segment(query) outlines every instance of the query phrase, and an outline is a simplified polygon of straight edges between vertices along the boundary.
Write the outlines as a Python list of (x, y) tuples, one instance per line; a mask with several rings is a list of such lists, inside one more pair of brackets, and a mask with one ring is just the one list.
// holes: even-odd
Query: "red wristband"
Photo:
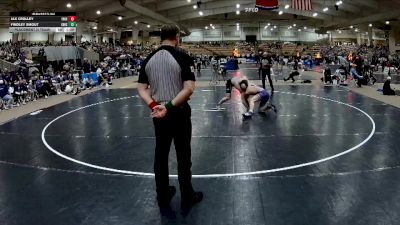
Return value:
[(152, 109), (158, 105), (159, 104), (155, 101), (153, 101), (148, 105), (151, 110), (154, 110)]

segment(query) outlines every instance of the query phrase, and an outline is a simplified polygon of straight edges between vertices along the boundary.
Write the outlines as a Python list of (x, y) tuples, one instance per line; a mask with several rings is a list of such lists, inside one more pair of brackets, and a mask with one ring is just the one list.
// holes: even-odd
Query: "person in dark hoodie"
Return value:
[(383, 95), (396, 95), (396, 92), (392, 89), (390, 85), (391, 81), (391, 77), (389, 75), (384, 83), (383, 88)]
[(89, 62), (87, 58), (85, 58), (83, 64), (82, 68), (84, 73), (90, 73), (91, 71), (91, 64)]

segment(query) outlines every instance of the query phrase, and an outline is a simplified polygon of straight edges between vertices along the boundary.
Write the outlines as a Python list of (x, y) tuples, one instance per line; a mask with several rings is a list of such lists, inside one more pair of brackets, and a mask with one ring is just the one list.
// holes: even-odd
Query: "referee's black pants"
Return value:
[(153, 119), (155, 129), (156, 143), (154, 167), (156, 184), (157, 198), (160, 203), (168, 203), (169, 193), (169, 170), (168, 161), (171, 142), (174, 140), (178, 166), (178, 177), (182, 199), (193, 197), (194, 192), (191, 181), (192, 174), (191, 173), (191, 138), (192, 134), (191, 113), (191, 108), (187, 103), (185, 105), (176, 108), (167, 113), (166, 117), (161, 119)]
[(273, 89), (274, 91), (273, 82), (271, 78), (271, 73), (270, 69), (263, 69), (261, 70), (262, 76), (262, 85), (264, 89), (266, 89), (265, 86), (266, 77), (268, 76), (268, 80), (272, 91)]

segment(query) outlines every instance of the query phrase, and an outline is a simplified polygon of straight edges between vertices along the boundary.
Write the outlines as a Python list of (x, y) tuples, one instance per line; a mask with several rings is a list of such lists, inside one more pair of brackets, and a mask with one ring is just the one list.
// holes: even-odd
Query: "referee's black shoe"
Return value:
[(192, 196), (188, 198), (182, 199), (181, 206), (181, 208), (190, 208), (194, 205), (202, 201), (203, 197), (203, 193), (201, 192), (194, 192)]
[(170, 207), (170, 203), (172, 199), (176, 193), (176, 188), (173, 186), (169, 186), (168, 190), (168, 194), (165, 198), (161, 198), (157, 197), (158, 206), (161, 208), (168, 208)]

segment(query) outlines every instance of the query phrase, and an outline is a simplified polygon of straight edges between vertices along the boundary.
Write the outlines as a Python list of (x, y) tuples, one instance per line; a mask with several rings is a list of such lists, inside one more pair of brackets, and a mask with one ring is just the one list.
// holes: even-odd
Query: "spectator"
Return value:
[(4, 80), (0, 80), (0, 99), (5, 102), (4, 110), (5, 108), (6, 110), (12, 108), (13, 104), (13, 98), (9, 93), (9, 88), (6, 84)]
[(296, 82), (295, 81), (294, 77), (297, 76), (301, 75), (300, 74), (297, 70), (293, 70), (289, 75), (289, 77), (288, 78), (284, 78), (284, 80), (285, 82), (290, 79), (292, 79), (292, 83)]
[(52, 66), (50, 63), (46, 71), (48, 75), (49, 74), (51, 76), (55, 75), (54, 74), (54, 71)]
[(47, 80), (44, 79), (43, 76), (39, 76), (39, 78), (36, 82), (36, 89), (38, 92), (38, 94), (43, 96), (47, 99), (50, 94), (49, 95), (50, 90), (50, 86)]
[(396, 92), (392, 89), (390, 85), (391, 81), (391, 77), (389, 75), (384, 83), (383, 88), (383, 95), (396, 95)]
[(88, 59), (85, 58), (82, 66), (83, 68), (83, 72), (86, 73), (90, 73), (91, 71), (91, 66), (89, 62), (88, 63)]
[(23, 105), (25, 105), (27, 100), (28, 92), (28, 87), (25, 79), (24, 79), (20, 81), (20, 87), (22, 102)]
[(23, 103), (22, 88), (22, 86), (21, 86), (19, 81), (17, 80), (16, 80), (13, 85), (14, 93), (13, 91), (14, 102), (16, 102), (16, 106), (18, 107), (19, 106)]
[(359, 75), (356, 69), (357, 65), (356, 64), (352, 64), (352, 69), (351, 67), (350, 73), (354, 80), (357, 80), (357, 83), (358, 87), (362, 87), (361, 86), (363, 80), (363, 77)]
[(73, 86), (72, 82), (67, 82), (65, 87), (64, 92), (67, 94), (72, 94), (73, 90)]
[(37, 82), (33, 82), (33, 80), (30, 80), (28, 86), (28, 99), (32, 101), (37, 101), (38, 97), (39, 99), (38, 93), (36, 89), (35, 84)]

